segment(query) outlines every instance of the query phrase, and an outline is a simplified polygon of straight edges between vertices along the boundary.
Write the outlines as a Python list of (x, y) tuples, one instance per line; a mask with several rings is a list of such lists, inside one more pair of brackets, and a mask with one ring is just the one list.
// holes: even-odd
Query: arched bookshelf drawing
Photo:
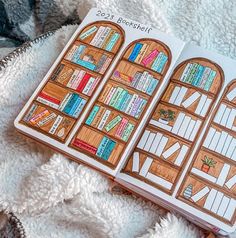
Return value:
[(70, 46), (57, 66), (46, 82), (21, 120), (22, 123), (40, 132), (61, 142), (65, 142), (79, 116), (83, 113), (87, 104), (106, 73), (107, 70), (119, 51), (124, 41), (125, 34), (122, 28), (118, 25), (112, 22), (106, 21), (98, 21), (85, 26), (78, 34), (76, 38)]
[(102, 163), (112, 168), (116, 167), (121, 157), (135, 130), (141, 121), (146, 110), (163, 79), (169, 67), (172, 57), (168, 46), (158, 40), (145, 38), (134, 41), (130, 43), (119, 60), (108, 80), (104, 86), (102, 91), (93, 105), (85, 120), (72, 140), (70, 146), (76, 150), (80, 151), (87, 154)]
[(183, 62), (177, 66), (172, 75), (169, 83), (166, 89), (156, 107), (143, 133), (140, 138), (132, 155), (123, 168), (122, 172), (145, 182), (169, 194), (173, 193), (178, 179), (184, 168), (191, 150), (195, 144), (197, 136), (200, 132), (204, 122), (208, 116), (211, 109), (222, 86), (224, 79), (224, 75), (222, 69), (216, 64), (204, 58), (193, 58)]
[(236, 215), (236, 144), (236, 80), (234, 80), (225, 90), (223, 95), (215, 111), (199, 148), (186, 175), (184, 184), (180, 188), (178, 194), (178, 199), (198, 208), (223, 221), (232, 225), (235, 223)]

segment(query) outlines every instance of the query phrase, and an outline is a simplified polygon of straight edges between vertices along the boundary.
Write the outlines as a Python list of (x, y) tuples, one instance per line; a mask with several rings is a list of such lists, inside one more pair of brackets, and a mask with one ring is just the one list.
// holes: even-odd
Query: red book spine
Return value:
[(91, 77), (91, 75), (87, 73), (86, 72), (83, 78), (77, 88), (76, 91), (81, 92), (82, 92), (84, 88), (88, 82), (90, 77)]
[(38, 96), (51, 102), (59, 105), (60, 104), (60, 100), (59, 100), (48, 95), (43, 92), (40, 92)]
[(97, 150), (98, 149), (94, 147), (81, 140), (76, 138), (73, 142), (73, 145), (82, 149), (86, 150), (91, 153), (94, 154), (96, 154)]

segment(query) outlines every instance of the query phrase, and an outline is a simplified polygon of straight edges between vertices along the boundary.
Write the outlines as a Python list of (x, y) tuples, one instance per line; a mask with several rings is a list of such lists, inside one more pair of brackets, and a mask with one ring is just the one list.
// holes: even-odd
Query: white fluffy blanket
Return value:
[[(66, 26), (47, 39), (34, 44), (25, 52), (8, 62), (6, 67), (0, 71), (0, 203), (0, 209), (7, 209), (14, 212), (21, 220), (26, 230), (28, 237), (38, 238), (106, 237), (116, 237), (127, 238), (131, 237), (180, 238), (202, 237), (199, 229), (189, 223), (181, 217), (168, 213), (151, 203), (125, 194), (121, 195), (110, 192), (110, 182), (106, 178), (94, 171), (70, 161), (62, 156), (39, 144), (27, 139), (16, 132), (13, 126), (13, 121), (27, 99), (43, 77), (77, 26)], [(136, 1), (132, 0), (99, 0), (88, 1), (84, 0), (58, 0), (63, 9), (77, 9), (79, 16), (85, 16), (91, 6), (95, 6), (118, 13), (143, 23), (150, 23), (155, 27), (175, 35), (185, 40), (190, 40), (207, 48), (235, 58), (236, 8), (236, 1), (210, 0), (175, 0), (171, 1), (153, 0)]]

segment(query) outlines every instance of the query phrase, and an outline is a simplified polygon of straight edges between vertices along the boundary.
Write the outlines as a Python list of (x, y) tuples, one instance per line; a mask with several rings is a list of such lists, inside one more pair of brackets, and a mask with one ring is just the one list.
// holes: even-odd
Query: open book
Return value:
[(15, 120), (15, 126), (21, 132), (67, 155), (75, 161), (82, 162), (108, 175), (125, 187), (171, 210), (176, 210), (197, 224), (221, 234), (229, 233), (235, 231), (236, 205), (236, 81), (236, 61), (187, 43), (137, 22), (96, 9), (92, 9), (76, 31), (45, 77)]

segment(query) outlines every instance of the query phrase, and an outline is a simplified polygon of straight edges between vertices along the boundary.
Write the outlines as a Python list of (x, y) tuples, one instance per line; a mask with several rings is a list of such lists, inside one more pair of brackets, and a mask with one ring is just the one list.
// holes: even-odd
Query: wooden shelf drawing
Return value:
[[(109, 165), (112, 168), (116, 167), (121, 157), (135, 130), (141, 121), (146, 110), (158, 88), (169, 67), (172, 57), (169, 48), (162, 42), (152, 39), (140, 39), (130, 43), (119, 60), (108, 80), (104, 86), (99, 96), (96, 100), (92, 108), (71, 142), (70, 146), (84, 153), (87, 153), (95, 159), (99, 158), (99, 162)], [(90, 141), (86, 133), (88, 133), (88, 128), (92, 128), (89, 132), (91, 138), (96, 138), (94, 142)], [(103, 156), (97, 156), (101, 149)], [(94, 150), (90, 150), (90, 145), (94, 145)], [(115, 144), (110, 145), (112, 139)], [(81, 143), (75, 143), (79, 141)]]
[[(85, 109), (88, 102), (94, 93), (98, 85), (104, 77), (107, 70), (122, 46), (125, 37), (123, 29), (118, 25), (112, 22), (106, 21), (99, 21), (88, 25), (81, 30), (72, 44), (71, 44), (61, 60), (42, 88), (20, 122), (25, 125), (35, 129), (61, 142), (64, 142), (70, 133), (76, 121)], [(55, 113), (61, 116), (62, 120), (56, 120), (57, 125), (51, 124), (54, 121), (53, 116)], [(49, 114), (42, 114), (41, 110), (43, 107), (45, 111), (56, 112)], [(51, 130), (56, 126), (60, 133), (51, 133)], [(60, 130), (61, 126), (65, 123), (62, 122), (69, 120), (68, 125)], [(39, 104), (43, 105), (36, 110), (34, 106)], [(35, 123), (32, 123), (32, 119), (36, 119)], [(38, 119), (36, 120), (37, 115)]]
[[(151, 184), (167, 193), (172, 194), (175, 188), (177, 182), (184, 168), (197, 137), (200, 132), (204, 122), (208, 116), (224, 80), (223, 72), (219, 66), (205, 58), (192, 58), (178, 65), (171, 76), (170, 81), (165, 91), (159, 101), (154, 111), (150, 117), (150, 119), (134, 150), (133, 154), (121, 171), (137, 178), (137, 171), (140, 180)], [(168, 160), (174, 170), (174, 176), (170, 178), (168, 177), (170, 170), (164, 177), (165, 172), (161, 170), (161, 165), (157, 170), (151, 169), (157, 165), (154, 164), (155, 158), (158, 158), (158, 162), (164, 166)], [(149, 160), (149, 166), (145, 167), (148, 171), (145, 175), (140, 172), (143, 169), (135, 167), (135, 163), (141, 163), (137, 158), (137, 153), (141, 156), (144, 164)], [(156, 172), (148, 177), (147, 175), (151, 170)], [(147, 157), (142, 156), (142, 151)], [(151, 156), (146, 155), (147, 151)]]
[[(204, 210), (208, 213), (227, 223), (234, 224), (236, 217), (236, 119), (236, 80), (234, 80), (225, 90), (223, 95), (217, 107), (209, 124), (210, 125), (204, 136), (204, 137), (198, 151), (195, 156), (187, 174), (185, 178), (185, 182), (178, 191), (178, 198), (191, 205)], [(191, 195), (186, 197), (185, 194), (186, 188), (191, 185), (195, 198), (199, 192), (200, 194), (199, 199), (194, 200)], [(209, 191), (201, 194), (202, 187), (207, 187)], [(193, 179), (194, 174), (196, 177)]]

